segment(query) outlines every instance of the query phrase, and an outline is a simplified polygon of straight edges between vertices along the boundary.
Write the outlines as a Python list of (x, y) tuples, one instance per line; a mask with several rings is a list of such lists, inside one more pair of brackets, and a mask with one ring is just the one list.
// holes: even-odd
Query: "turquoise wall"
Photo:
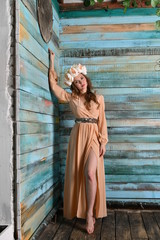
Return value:
[(49, 65), (48, 52), (48, 46), (56, 53), (55, 69), (59, 75), (59, 58), (60, 54), (59, 45), (59, 18), (56, 7), (53, 4), (53, 33), (51, 41), (46, 45), (41, 36), (37, 20), (37, 11), (36, 0), (32, 1), (24, 0), (18, 1), (19, 9), (19, 16), (17, 16), (17, 34), (19, 34), (17, 41), (17, 68), (19, 73), (17, 77), (16, 90), (17, 97), (16, 112), (16, 121), (17, 131), (16, 135), (17, 147), (17, 195), (17, 223), (19, 239), (29, 239), (50, 211), (59, 207), (61, 193), (60, 174), (59, 147), (58, 136), (59, 138), (59, 114), (58, 101), (51, 93), (48, 82), (48, 69)]
[[(78, 63), (84, 64), (87, 68), (89, 76), (97, 92), (104, 95), (105, 101), (105, 110), (108, 127), (109, 140), (104, 160), (106, 177), (106, 200), (114, 202), (160, 203), (160, 100), (160, 40), (160, 32), (156, 31), (154, 27), (154, 23), (158, 18), (155, 14), (155, 9), (129, 9), (125, 15), (122, 9), (104, 11), (104, 10), (83, 11), (65, 12), (61, 13), (60, 26), (60, 47), (61, 51), (60, 62), (60, 80), (63, 87), (64, 72), (72, 65)], [(60, 149), (62, 178), (64, 181), (65, 162), (67, 146), (71, 129), (74, 123), (74, 118), (67, 105), (61, 103), (60, 108), (60, 113), (61, 119), (60, 124), (61, 144)]]

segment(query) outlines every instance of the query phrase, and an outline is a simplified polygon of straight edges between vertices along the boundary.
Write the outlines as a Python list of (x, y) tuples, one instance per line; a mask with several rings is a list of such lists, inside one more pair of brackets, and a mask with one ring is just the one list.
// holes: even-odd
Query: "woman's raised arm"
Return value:
[(69, 93), (62, 88), (57, 84), (58, 80), (58, 77), (56, 71), (54, 69), (54, 60), (55, 56), (54, 52), (49, 49), (48, 48), (50, 56), (49, 74), (49, 81), (51, 89), (56, 97), (57, 97), (59, 101), (60, 99), (60, 102), (62, 102), (66, 103), (70, 101), (71, 97), (71, 93)]

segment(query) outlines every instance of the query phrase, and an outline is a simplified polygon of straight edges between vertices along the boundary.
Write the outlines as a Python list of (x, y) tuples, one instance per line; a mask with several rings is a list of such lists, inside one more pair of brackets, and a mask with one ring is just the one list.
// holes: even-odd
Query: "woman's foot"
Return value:
[(87, 215), (86, 220), (86, 229), (88, 233), (88, 234), (92, 234), (94, 231), (95, 218), (91, 215)]
[(93, 216), (93, 222), (95, 225), (95, 218)]

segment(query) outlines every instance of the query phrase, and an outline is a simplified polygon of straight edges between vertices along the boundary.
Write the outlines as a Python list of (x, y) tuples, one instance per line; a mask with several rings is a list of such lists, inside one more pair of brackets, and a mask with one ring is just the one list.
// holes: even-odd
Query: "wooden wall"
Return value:
[(48, 53), (48, 46), (56, 53), (55, 69), (59, 75), (59, 18), (56, 5), (53, 5), (53, 35), (51, 41), (47, 45), (43, 40), (41, 36), (37, 20), (37, 11), (36, 0), (18, 0), (16, 8), (16, 18), (17, 38), (16, 51), (17, 57), (16, 61), (17, 65), (16, 76), (16, 124), (17, 130), (16, 134), (17, 148), (17, 208), (17, 217), (18, 239), (24, 239), (28, 240), (33, 234), (44, 219), (52, 209), (57, 209), (59, 203), (61, 193), (60, 189), (60, 177), (59, 144), (58, 140), (59, 132), (59, 114), (58, 103), (56, 99), (51, 93), (49, 89), (48, 78), (48, 68), (49, 64)]
[[(160, 203), (160, 100), (160, 32), (155, 31), (154, 27), (154, 23), (157, 19), (155, 13), (155, 9), (129, 9), (125, 15), (121, 9), (111, 10), (62, 12), (60, 23), (60, 47), (61, 51), (60, 68), (61, 84), (63, 84), (64, 71), (74, 64), (79, 63), (87, 65), (88, 75), (90, 77), (97, 92), (104, 95), (105, 101), (106, 116), (108, 127), (109, 140), (104, 160), (106, 177), (106, 197), (107, 201), (147, 203)], [(60, 105), (61, 116), (60, 127), (61, 139), (60, 153), (61, 159), (61, 169), (62, 179), (64, 179), (65, 160), (70, 131), (74, 123), (73, 116), (70, 111), (68, 105)]]

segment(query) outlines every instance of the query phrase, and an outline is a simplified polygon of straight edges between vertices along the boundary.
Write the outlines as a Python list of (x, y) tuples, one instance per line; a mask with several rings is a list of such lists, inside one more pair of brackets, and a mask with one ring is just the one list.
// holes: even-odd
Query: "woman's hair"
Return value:
[[(87, 91), (84, 95), (86, 101), (85, 101), (84, 105), (85, 105), (87, 110), (89, 110), (91, 106), (90, 102), (91, 102), (92, 99), (98, 106), (97, 107), (98, 109), (100, 105), (98, 101), (97, 102), (96, 92), (95, 90), (93, 94), (92, 90), (93, 88), (90, 78), (82, 73), (81, 74), (86, 78), (87, 84)], [(81, 94), (79, 89), (75, 86), (74, 81), (73, 82), (70, 88), (72, 91), (73, 95), (77, 95), (79, 96)]]

